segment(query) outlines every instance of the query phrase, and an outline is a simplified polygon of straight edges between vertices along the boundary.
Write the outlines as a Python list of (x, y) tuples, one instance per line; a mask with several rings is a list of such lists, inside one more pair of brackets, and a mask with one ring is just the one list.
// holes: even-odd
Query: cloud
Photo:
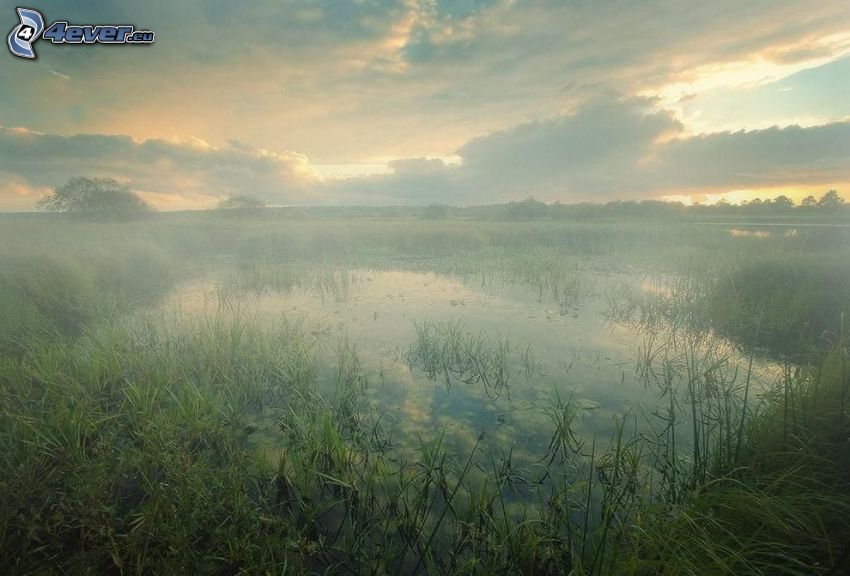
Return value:
[(49, 69), (48, 72), (56, 77), (66, 81), (70, 81), (71, 77), (68, 75), (53, 69)]
[(824, 182), (850, 181), (850, 122), (837, 122), (829, 124), (804, 128), (797, 126), (750, 131), (728, 132), (673, 140), (663, 147), (660, 163), (653, 167), (658, 184), (670, 187), (753, 187)]
[[(256, 1), (249, 4), (212, 0), (199, 3), (99, 1), (82, 3), (61, 0), (45, 8), (47, 18), (79, 22), (128, 22), (157, 31), (157, 44), (147, 47), (92, 47), (84, 49), (43, 45), (37, 63), (12, 61), (0, 68), (0, 125), (22, 124), (51, 133), (122, 133), (141, 140), (195, 135), (219, 147), (232, 137), (268, 149), (294, 149), (308, 155), (316, 164), (373, 163), (377, 157), (447, 156), (472, 138), (537, 119), (563, 115), (607, 93), (657, 95), (677, 102), (683, 92), (734, 89), (835, 60), (850, 49), (846, 26), (850, 13), (850, 3), (791, 0), (745, 3), (727, 0), (697, 4), (658, 0), (635, 3), (489, 0), (376, 0), (365, 2)], [(71, 82), (45, 72), (49, 67), (73, 78)], [(831, 119), (850, 113), (846, 106), (839, 116), (831, 110), (819, 115)], [(798, 117), (807, 112), (802, 104), (792, 112)]]
[(514, 198), (524, 190), (544, 198), (585, 200), (600, 197), (616, 197), (632, 193), (635, 187), (645, 190), (642, 165), (655, 152), (654, 145), (658, 139), (681, 130), (681, 125), (668, 114), (647, 112), (646, 103), (637, 101), (623, 103), (611, 100), (586, 105), (573, 114), (545, 121), (526, 124), (498, 133), (473, 140), (459, 150), (463, 163), (464, 178), (472, 189), (478, 188), (483, 199), (492, 194), (502, 198)]
[(569, 115), (526, 124), (472, 140), (457, 151), (463, 162), (458, 168), (436, 160), (416, 159), (392, 163), (393, 173), (337, 183), (329, 197), (340, 198), (347, 194), (363, 203), (417, 203), (446, 202), (464, 204), (514, 200), (533, 195), (540, 199), (566, 202), (615, 200), (678, 195), (716, 193), (735, 189), (786, 186), (809, 187), (823, 183), (850, 182), (850, 121), (804, 128), (796, 126), (695, 136), (687, 136), (681, 123), (670, 113), (653, 110), (648, 101), (630, 99), (621, 101), (607, 100), (590, 104)]
[(416, 205), (436, 203), (462, 204), (471, 202), (471, 188), (464, 184), (461, 170), (438, 159), (416, 158), (390, 162), (391, 173), (371, 176), (324, 182), (321, 186), (323, 192), (322, 196), (328, 201), (343, 204), (386, 205)]
[(38, 188), (31, 185), (17, 174), (0, 171), (0, 210), (9, 211), (27, 211), (32, 209), (36, 203), (41, 197), (50, 192), (50, 188)]
[(717, 193), (771, 186), (811, 186), (823, 183), (850, 182), (850, 121), (811, 127), (791, 127), (690, 136), (672, 113), (654, 109), (651, 101), (635, 99), (602, 99), (563, 116), (520, 125), (471, 140), (457, 150), (459, 165), (432, 158), (414, 158), (391, 161), (388, 174), (332, 180), (321, 178), (307, 157), (295, 152), (273, 152), (231, 140), (219, 148), (199, 139), (137, 141), (126, 136), (98, 135), (59, 136), (17, 128), (0, 128), (0, 173), (11, 175), (15, 188), (0, 189), (0, 203), (20, 207), (37, 197), (21, 190), (48, 190), (75, 175), (111, 176), (126, 182), (155, 204), (165, 208), (206, 207), (224, 195), (249, 192), (273, 204), (470, 204), (517, 200), (533, 194), (540, 199), (574, 202)]
[[(154, 139), (139, 142), (127, 136), (85, 134), (67, 137), (61, 135), (40, 133), (22, 128), (0, 128), (0, 173), (13, 174), (19, 184), (33, 190), (44, 190), (57, 186), (72, 176), (85, 175), (113, 177), (127, 183), (134, 189), (155, 199), (159, 194), (164, 204), (174, 207), (196, 206), (201, 198), (215, 199), (234, 193), (251, 193), (273, 204), (290, 203), (308, 203), (316, 200), (318, 176), (306, 156), (292, 152), (276, 153), (231, 141), (222, 147), (214, 147), (199, 139), (174, 140)], [(8, 190), (1, 198), (8, 200), (11, 196)], [(180, 206), (179, 198), (187, 199), (185, 206)]]

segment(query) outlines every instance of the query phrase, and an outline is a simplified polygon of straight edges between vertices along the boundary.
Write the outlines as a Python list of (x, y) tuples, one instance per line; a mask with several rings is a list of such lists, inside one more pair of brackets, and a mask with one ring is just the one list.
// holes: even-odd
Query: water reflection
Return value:
[(731, 236), (736, 237), (766, 238), (770, 238), (772, 234), (770, 231), (760, 230), (749, 230), (736, 228), (732, 228), (728, 231)]
[[(370, 381), (366, 398), (384, 416), (383, 422), (396, 446), (413, 450), (419, 444), (419, 436), (431, 437), (444, 429), (447, 447), (462, 452), (472, 447), (481, 431), (485, 433), (485, 446), (506, 450), (512, 446), (516, 459), (531, 462), (533, 454), (543, 454), (552, 431), (545, 412), (554, 394), (573, 399), (583, 413), (575, 432), (584, 438), (607, 437), (612, 429), (614, 415), (630, 410), (649, 413), (658, 401), (658, 395), (641, 376), (641, 354), (645, 354), (646, 336), (635, 326), (616, 325), (605, 320), (605, 302), (598, 294), (586, 297), (566, 315), (547, 299), (538, 298), (528, 286), (503, 282), (465, 282), (460, 278), (425, 272), (361, 269), (345, 274), (352, 279), (344, 294), (329, 298), (326, 290), (299, 284), (286, 291), (248, 292), (234, 296), (212, 280), (188, 284), (173, 294), (164, 306), (185, 316), (221, 313), (223, 301), (238, 300), (239, 306), (270, 325), (283, 320), (299, 319), (320, 343), (328, 367), (334, 366), (334, 345), (343, 337), (355, 345)], [(456, 326), (468, 336), (506, 345), (505, 362), (510, 375), (509, 394), (492, 395), (479, 383), (444, 382), (440, 374), (430, 379), (425, 370), (408, 362), (408, 354), (417, 337), (416, 324), (426, 321), (435, 326)], [(757, 379), (769, 380), (777, 369), (768, 365), (759, 366)], [(651, 283), (648, 289), (657, 290), (664, 283)], [(737, 354), (729, 345), (723, 354)], [(662, 341), (656, 333), (653, 342)]]
[[(738, 238), (757, 238), (764, 239), (773, 237), (774, 233), (773, 231), (766, 230), (759, 228), (755, 229), (739, 228), (728, 228), (728, 232), (730, 236)], [(794, 238), (798, 236), (799, 232), (798, 228), (794, 227), (790, 227), (781, 232), (781, 236), (785, 238)]]

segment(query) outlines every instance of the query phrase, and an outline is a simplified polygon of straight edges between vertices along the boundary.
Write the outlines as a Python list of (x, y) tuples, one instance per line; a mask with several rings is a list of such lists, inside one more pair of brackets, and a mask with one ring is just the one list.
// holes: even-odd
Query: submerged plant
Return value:
[(455, 321), (443, 324), (434, 324), (426, 320), (422, 322), (414, 322), (416, 333), (416, 341), (408, 350), (406, 356), (408, 363), (412, 366), (421, 366), (430, 379), (442, 378), (448, 387), (457, 382), (471, 385), (480, 384), (490, 399), (496, 399), (505, 391), (510, 394), (510, 371), (508, 356), (512, 351), (508, 340), (498, 336), (491, 342), (483, 331), (476, 334), (469, 332), (462, 321)]

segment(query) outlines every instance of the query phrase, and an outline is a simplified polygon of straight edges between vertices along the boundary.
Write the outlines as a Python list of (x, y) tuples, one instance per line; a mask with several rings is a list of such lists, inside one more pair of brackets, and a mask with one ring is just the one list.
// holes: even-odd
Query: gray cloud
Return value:
[(391, 162), (391, 174), (336, 180), (319, 179), (307, 157), (294, 152), (274, 153), (231, 140), (224, 147), (212, 147), (200, 141), (134, 140), (126, 136), (82, 135), (68, 137), (0, 127), (0, 172), (13, 177), (16, 205), (21, 205), (21, 182), (34, 189), (52, 188), (74, 175), (112, 176), (129, 182), (132, 187), (143, 192), (194, 199), (238, 193), (252, 193), (273, 204), (426, 204), (436, 202), (468, 204), (520, 199), (529, 195), (565, 202), (622, 199), (783, 185), (850, 182), (850, 121), (806, 128), (792, 127), (685, 137), (682, 125), (668, 113), (651, 110), (646, 100), (606, 100), (587, 105), (568, 115), (526, 124), (471, 140), (457, 151), (463, 164), (453, 166), (438, 159), (415, 158)]
[(662, 135), (680, 131), (682, 127), (666, 113), (647, 113), (644, 102), (621, 103), (608, 100), (584, 106), (570, 116), (522, 125), (507, 131), (476, 139), (460, 149), (459, 153), (464, 160), (463, 171), (467, 181), (481, 187), (481, 195), (495, 194), (501, 198), (516, 197), (518, 192), (528, 187), (529, 193), (548, 198), (567, 198), (584, 199), (618, 196), (633, 192), (636, 186), (645, 190), (644, 171), (641, 165), (653, 151), (653, 142)]
[(850, 122), (838, 122), (821, 126), (807, 127), (792, 126), (744, 132), (727, 132), (688, 138), (677, 139), (662, 147), (660, 162), (652, 167), (658, 184), (670, 187), (740, 187), (850, 181)]
[(473, 140), (458, 150), (464, 164), (457, 168), (438, 161), (417, 159), (394, 164), (394, 174), (352, 180), (337, 184), (333, 196), (347, 191), (372, 203), (411, 202), (452, 202), (460, 204), (515, 200), (530, 195), (543, 199), (567, 202), (612, 200), (774, 186), (850, 182), (850, 121), (806, 128), (792, 127), (685, 137), (682, 125), (666, 112), (651, 111), (643, 100), (619, 101), (607, 100), (582, 107), (572, 115), (522, 125)]
[(112, 177), (128, 182), (131, 187), (141, 192), (187, 198), (220, 197), (235, 193), (252, 193), (272, 203), (296, 203), (304, 201), (309, 187), (317, 179), (306, 157), (292, 152), (274, 153), (233, 142), (224, 147), (215, 148), (197, 140), (182, 141), (150, 140), (139, 142), (125, 136), (99, 135), (79, 135), (68, 137), (0, 127), (0, 174), (12, 175), (34, 189), (53, 188), (74, 175), (91, 175)]
[[(301, 1), (237, 3), (213, 0), (198, 3), (103, 1), (81, 3), (61, 0), (44, 7), (48, 19), (66, 18), (76, 22), (125, 21), (157, 30), (157, 44), (145, 48), (41, 46), (38, 63), (10, 61), (0, 68), (0, 123), (59, 133), (116, 132), (143, 138), (195, 135), (217, 145), (233, 137), (268, 149), (297, 149), (321, 164), (373, 163), (376, 158), (446, 155), (476, 135), (490, 133), (535, 119), (560, 115), (609, 92), (632, 94), (671, 82), (688, 81), (695, 70), (736, 60), (761, 59), (783, 63), (830, 57), (847, 48), (846, 24), (850, 15), (850, 3), (791, 0), (742, 2), (727, 0), (695, 4), (666, 0), (640, 2), (478, 1), (373, 0), (360, 2)], [(835, 44), (818, 44), (819, 39), (842, 34)], [(14, 5), (1, 9), (12, 17)], [(54, 69), (71, 80), (46, 71)]]
[(345, 204), (360, 204), (373, 205), (377, 204), (416, 205), (436, 203), (446, 203), (463, 204), (473, 202), (475, 188), (464, 181), (463, 171), (438, 159), (415, 158), (392, 162), (390, 166), (393, 172), (389, 174), (346, 179), (322, 183), (323, 196), (330, 201)]

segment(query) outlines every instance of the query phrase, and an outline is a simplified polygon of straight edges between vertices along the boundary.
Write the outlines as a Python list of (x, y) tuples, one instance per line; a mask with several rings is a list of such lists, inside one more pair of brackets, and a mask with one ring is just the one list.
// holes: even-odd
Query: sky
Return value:
[[(534, 198), (562, 202), (658, 199), (707, 202), (787, 195), (796, 200), (834, 188), (850, 200), (850, 2), (827, 0), (682, 1), (562, 0), (256, 0), (249, 3), (223, 1), (32, 0), (28, 6), (42, 12), (48, 24), (60, 19), (75, 24), (128, 24), (157, 33), (152, 46), (54, 45), (43, 39), (34, 44), (37, 60), (16, 59), (6, 48), (0, 56), (0, 211), (32, 210), (38, 199), (74, 176), (112, 177), (126, 184), (159, 210), (209, 208), (228, 195), (252, 194), (272, 205), (482, 204)], [(7, 35), (18, 23), (14, 3), (0, 0), (0, 31)]]

